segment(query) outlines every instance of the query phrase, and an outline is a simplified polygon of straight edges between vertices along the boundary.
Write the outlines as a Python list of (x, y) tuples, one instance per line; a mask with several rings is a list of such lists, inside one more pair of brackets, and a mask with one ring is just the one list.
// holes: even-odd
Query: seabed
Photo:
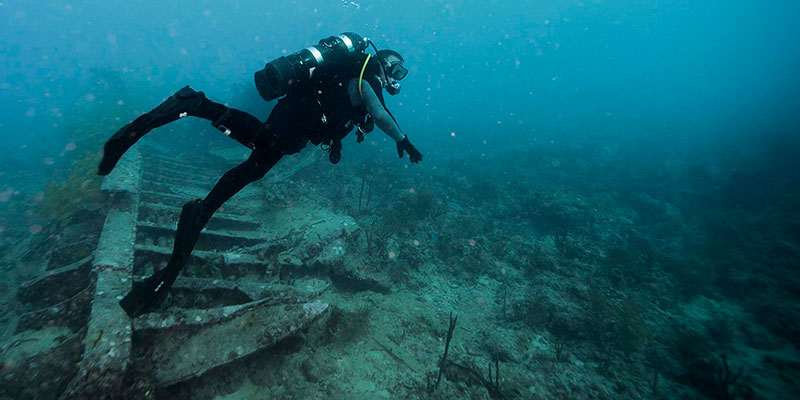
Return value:
[[(712, 294), (693, 293), (680, 302), (665, 297), (679, 289), (662, 254), (681, 244), (650, 241), (633, 230), (615, 229), (645, 215), (617, 206), (600, 189), (594, 198), (537, 194), (496, 216), (476, 215), (475, 208), (413, 189), (401, 194), (395, 214), (373, 215), (380, 196), (370, 194), (382, 177), (368, 164), (360, 177), (339, 172), (340, 187), (326, 188), (313, 178), (326, 160), (312, 150), (281, 163), (262, 183), (250, 185), (221, 208), (202, 233), (192, 257), (161, 310), (131, 320), (117, 304), (132, 284), (166, 265), (181, 204), (205, 195), (221, 174), (245, 156), (237, 148), (178, 158), (156, 144), (135, 147), (101, 185), (108, 206), (101, 210), (83, 210), (53, 239), (40, 243), (35, 259), (4, 313), (0, 399), (300, 399), (585, 399), (714, 397), (714, 390), (767, 395), (791, 392), (798, 376), (796, 348), (757, 324), (740, 322), (753, 318), (742, 307)], [(678, 209), (643, 195), (638, 200), (659, 229), (671, 230), (674, 237), (690, 236)], [(712, 369), (706, 391), (680, 371), (692, 364)], [(533, 221), (541, 234), (482, 232), (480, 227), (523, 226)], [(482, 180), (465, 189), (501, 201), (504, 195)], [(451, 314), (458, 317), (446, 360), (442, 358)], [(787, 367), (776, 377), (764, 360)], [(402, 217), (411, 216), (424, 227), (408, 228)], [(593, 243), (615, 244), (601, 250)]]

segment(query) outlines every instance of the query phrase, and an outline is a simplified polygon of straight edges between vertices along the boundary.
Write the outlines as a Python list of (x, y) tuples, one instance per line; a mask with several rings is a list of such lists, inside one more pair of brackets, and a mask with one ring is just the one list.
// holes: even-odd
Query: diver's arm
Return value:
[[(401, 142), (405, 136), (395, 122), (384, 108), (371, 86), (367, 81), (363, 81), (362, 85), (363, 101), (368, 113), (374, 120), (376, 125), (385, 133), (397, 142)], [(350, 100), (353, 105), (357, 105), (362, 103), (362, 98), (359, 93), (358, 84), (358, 80), (352, 79), (349, 85)]]
[(354, 79), (350, 81), (348, 89), (350, 96), (351, 103), (355, 106), (362, 104), (362, 98), (368, 113), (374, 120), (376, 125), (385, 133), (396, 141), (397, 146), (398, 156), (402, 159), (404, 152), (408, 153), (409, 159), (412, 163), (417, 163), (422, 160), (422, 155), (410, 142), (407, 136), (402, 133), (394, 120), (381, 103), (379, 99), (369, 84), (362, 84), (362, 90), (363, 96), (359, 93), (357, 81)]

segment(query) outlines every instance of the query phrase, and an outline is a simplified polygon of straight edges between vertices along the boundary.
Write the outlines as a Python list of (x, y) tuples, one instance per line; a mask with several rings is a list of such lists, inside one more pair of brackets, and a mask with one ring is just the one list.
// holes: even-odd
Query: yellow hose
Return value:
[(371, 54), (367, 54), (367, 58), (362, 67), (359, 78), (359, 92), (363, 101), (362, 83), (363, 79), (363, 75), (368, 62), (371, 58)]

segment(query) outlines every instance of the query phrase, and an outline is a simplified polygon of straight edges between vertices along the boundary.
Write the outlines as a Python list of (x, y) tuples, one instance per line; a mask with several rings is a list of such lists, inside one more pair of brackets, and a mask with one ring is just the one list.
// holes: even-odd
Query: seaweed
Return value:
[(737, 397), (731, 391), (732, 386), (734, 385), (741, 376), (743, 371), (742, 366), (734, 373), (730, 370), (726, 355), (721, 353), (720, 357), (723, 365), (716, 371), (715, 375), (719, 399), (724, 400), (729, 400)]
[(105, 200), (100, 191), (101, 177), (95, 174), (94, 170), (99, 161), (99, 154), (92, 154), (76, 159), (72, 164), (68, 177), (64, 181), (55, 180), (47, 182), (39, 214), (54, 223), (57, 229), (62, 227), (69, 223), (81, 209), (96, 209), (105, 206)]
[(556, 306), (552, 302), (545, 294), (537, 294), (526, 298), (518, 306), (513, 309), (512, 320), (521, 319), (525, 325), (534, 330), (549, 326), (557, 310)]
[(617, 302), (613, 301), (599, 290), (595, 284), (590, 284), (585, 303), (584, 311), (587, 318), (587, 327), (599, 348), (608, 352), (619, 352), (628, 357), (641, 349), (649, 338), (650, 334), (643, 317), (644, 311), (643, 303), (635, 296), (627, 297)]
[(563, 363), (568, 363), (571, 357), (571, 353), (567, 349), (567, 343), (562, 340), (556, 340), (554, 343), (555, 356), (554, 358), (556, 362)]
[(456, 326), (458, 316), (453, 316), (451, 311), (449, 318), (449, 325), (445, 343), (444, 353), (441, 362), (436, 381), (432, 386), (429, 381), (429, 387), (431, 392), (437, 388), (439, 384), (447, 362), (447, 357), (451, 340), (453, 336), (454, 330)]

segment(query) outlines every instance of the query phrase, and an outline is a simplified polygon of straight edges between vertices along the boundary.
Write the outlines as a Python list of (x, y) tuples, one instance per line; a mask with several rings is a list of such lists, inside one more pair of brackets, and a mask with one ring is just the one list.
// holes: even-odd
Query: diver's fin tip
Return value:
[(167, 267), (158, 271), (143, 281), (134, 284), (131, 290), (119, 303), (125, 312), (132, 318), (151, 312), (160, 306), (164, 301), (168, 291), (177, 277), (179, 270)]

